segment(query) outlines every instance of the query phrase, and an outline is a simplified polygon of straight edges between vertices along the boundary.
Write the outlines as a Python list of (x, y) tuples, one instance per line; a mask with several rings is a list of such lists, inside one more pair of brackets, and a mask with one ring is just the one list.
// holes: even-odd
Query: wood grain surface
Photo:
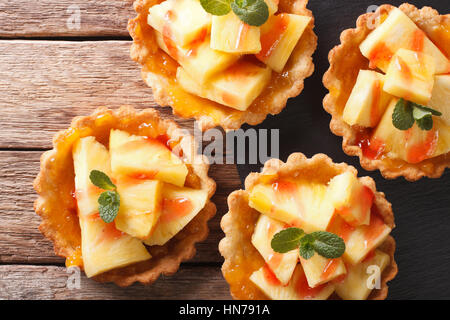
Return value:
[(130, 40), (126, 27), (127, 21), (135, 15), (131, 0), (102, 0), (98, 1), (80, 0), (75, 3), (80, 10), (80, 29), (68, 28), (67, 20), (76, 8), (71, 0), (14, 1), (0, 0), (0, 217), (0, 299), (229, 299), (228, 286), (221, 275), (220, 267), (223, 260), (217, 249), (218, 242), (224, 236), (219, 226), (221, 217), (227, 210), (226, 199), (229, 193), (241, 186), (235, 165), (211, 166), (210, 173), (217, 183), (217, 192), (213, 199), (218, 209), (216, 216), (209, 222), (210, 234), (207, 240), (197, 245), (197, 255), (191, 260), (183, 264), (174, 277), (163, 277), (151, 286), (134, 285), (126, 290), (111, 284), (99, 284), (82, 276), (81, 289), (69, 290), (66, 286), (68, 275), (63, 265), (64, 260), (54, 255), (52, 243), (43, 237), (38, 229), (40, 218), (34, 213), (33, 205), (36, 195), (31, 184), (39, 169), (39, 159), (42, 152), (50, 148), (53, 134), (68, 127), (73, 117), (90, 113), (98, 106), (116, 107), (126, 104), (139, 108), (156, 107), (163, 116), (175, 120), (182, 127), (193, 132), (194, 122), (172, 116), (171, 109), (158, 106), (154, 103), (151, 90), (141, 80), (140, 67), (129, 58)]

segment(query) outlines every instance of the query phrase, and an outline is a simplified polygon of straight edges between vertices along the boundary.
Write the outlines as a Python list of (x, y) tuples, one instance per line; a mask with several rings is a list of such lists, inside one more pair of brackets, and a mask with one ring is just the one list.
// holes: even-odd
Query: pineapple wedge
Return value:
[(444, 154), (450, 151), (450, 127), (446, 125), (439, 117), (433, 117), (433, 126), (432, 130), (428, 131), (421, 130), (415, 122), (411, 129), (405, 131), (399, 130), (392, 125), (392, 117), (393, 111), (398, 100), (394, 99), (387, 109), (370, 140), (377, 143), (371, 143), (381, 146), (383, 152), (388, 154), (391, 158), (398, 158), (411, 163), (418, 163), (424, 160)]
[(284, 224), (283, 224), (264, 215), (260, 215), (259, 219), (257, 223), (251, 240), (253, 245), (260, 253), (272, 271), (280, 282), (285, 286), (290, 280), (298, 261), (298, 250), (294, 250), (283, 254), (275, 252), (271, 247), (271, 242), (274, 235), (285, 228)]
[(260, 39), (261, 43), (261, 51), (255, 56), (261, 61), (277, 72), (281, 73), (295, 47), (304, 31), (312, 19), (309, 17), (292, 14), (283, 13), (281, 14), (271, 16), (265, 24), (261, 26), (261, 35)]
[(343, 259), (353, 265), (360, 263), (370, 252), (382, 244), (391, 231), (392, 229), (384, 223), (384, 221), (376, 214), (372, 213), (371, 216), (369, 225), (362, 225), (357, 227), (353, 227), (348, 224), (341, 218), (337, 215), (335, 215), (327, 231), (331, 232), (341, 237), (345, 241), (346, 249), (343, 255)]
[(179, 46), (184, 47), (191, 43), (204, 38), (208, 35), (211, 27), (211, 15), (204, 10), (198, 0), (167, 0), (150, 8), (147, 20), (148, 24), (166, 37), (172, 40)]
[(213, 75), (217, 74), (226, 69), (238, 60), (240, 55), (217, 51), (210, 48), (210, 39), (205, 39), (204, 41), (192, 44), (190, 47), (184, 48), (178, 46), (171, 40), (160, 33), (156, 32), (156, 37), (159, 47), (168, 54), (180, 64), (198, 83), (203, 84), (209, 80)]
[(428, 106), (434, 109), (439, 111), (443, 114), (441, 118), (444, 123), (448, 126), (450, 126), (450, 75), (436, 75), (432, 94), (431, 99), (428, 104)]
[(334, 291), (336, 287), (332, 284), (327, 284), (313, 288), (309, 287), (306, 277), (300, 264), (298, 264), (291, 279), (287, 285), (282, 285), (271, 271), (269, 267), (265, 266), (255, 272), (250, 276), (250, 280), (264, 292), (270, 299), (277, 300), (326, 300)]
[(270, 80), (271, 76), (271, 71), (267, 66), (265, 68), (244, 60), (240, 60), (217, 76), (212, 78), (208, 83), (202, 86), (182, 68), (178, 68), (177, 73), (177, 79), (184, 90), (199, 96), (219, 103), (224, 105), (244, 112), (260, 94)]
[(346, 274), (346, 268), (341, 258), (333, 259), (327, 259), (315, 253), (314, 256), (307, 260), (301, 257), (300, 256), (300, 261), (308, 282), (309, 287), (314, 288), (330, 281)]
[(366, 70), (360, 70), (356, 83), (348, 100), (347, 101), (343, 114), (343, 120), (348, 124), (352, 126), (357, 125), (364, 127), (375, 127), (378, 123), (384, 112), (392, 96), (383, 91), (384, 81), (385, 78), (383, 74), (377, 72)]
[(101, 189), (92, 184), (89, 177), (92, 170), (99, 170), (110, 176), (111, 174), (109, 153), (105, 146), (100, 143), (99, 144), (94, 137), (90, 136), (79, 139), (75, 144), (73, 148), (73, 154), (75, 177), (75, 193), (77, 201), (78, 213), (81, 216), (85, 216), (97, 213), (98, 211), (98, 198), (104, 190)]
[(429, 39), (403, 11), (395, 7), (389, 14), (385, 21), (367, 36), (367, 38), (361, 43), (360, 48), (363, 55), (370, 60), (370, 65), (372, 69), (378, 68), (386, 72), (390, 63), (391, 59), (398, 50), (402, 48), (424, 53), (433, 57), (436, 67), (436, 74), (444, 74), (450, 72), (450, 63), (447, 58)]
[(370, 266), (377, 266), (379, 269), (379, 273), (380, 277), (385, 268), (389, 265), (390, 261), (389, 255), (376, 249), (372, 257), (371, 255), (361, 263), (355, 266), (350, 266), (347, 271), (347, 275), (344, 281), (336, 285), (336, 292), (343, 300), (366, 300), (372, 290), (369, 286), (368, 280), (371, 275)]
[(255, 26), (248, 25), (243, 22), (232, 12), (231, 12), (226, 15), (220, 16), (212, 16), (211, 38), (211, 42), (210, 44), (212, 49), (236, 54), (252, 54), (257, 53), (261, 50), (260, 33), (260, 28)]
[(207, 199), (207, 192), (204, 190), (199, 190), (187, 188), (183, 188), (165, 184), (163, 187), (163, 192), (162, 196), (163, 200), (162, 205), (162, 212), (159, 221), (150, 237), (144, 241), (148, 246), (157, 245), (163, 245), (173, 237), (189, 223), (205, 206)]
[(355, 174), (347, 171), (333, 178), (329, 183), (329, 190), (331, 201), (336, 210), (335, 212), (341, 216), (347, 223), (355, 227), (361, 225), (368, 225), (370, 222), (370, 214), (374, 196), (373, 191), (359, 181)]
[(139, 179), (154, 179), (159, 180), (179, 186), (183, 186), (188, 172), (186, 165), (162, 143), (154, 139), (131, 135), (126, 132), (112, 129), (110, 135), (110, 140), (109, 144), (111, 156), (111, 168), (114, 176), (118, 177), (123, 176)]
[(84, 269), (86, 274), (89, 278), (104, 272), (129, 265), (133, 263), (150, 259), (150, 255), (141, 241), (117, 230), (114, 225), (114, 222), (107, 224), (97, 215), (92, 215), (88, 216), (80, 216), (81, 238), (83, 262)]
[(251, 190), (249, 198), (249, 206), (272, 218), (290, 225), (302, 228), (306, 232), (311, 232), (326, 229), (330, 222), (334, 212), (334, 208), (328, 198), (327, 186), (322, 184), (314, 184), (284, 180), (276, 182), (271, 185), (260, 184), (256, 186)]
[(157, 223), (161, 213), (162, 197), (162, 187), (163, 183), (157, 180), (132, 181), (126, 178), (125, 181), (118, 179), (117, 186), (117, 190), (120, 194), (121, 200), (120, 208), (117, 216), (115, 220), (116, 228), (134, 237), (141, 239), (147, 238)]
[(266, 3), (268, 7), (269, 11), (269, 17), (275, 14), (278, 10), (278, 8), (279, 0), (265, 0)]
[(404, 98), (404, 99), (425, 105), (430, 101), (434, 83), (435, 63), (432, 57), (428, 55), (404, 49), (399, 49), (392, 59), (387, 71), (383, 90), (395, 96)]

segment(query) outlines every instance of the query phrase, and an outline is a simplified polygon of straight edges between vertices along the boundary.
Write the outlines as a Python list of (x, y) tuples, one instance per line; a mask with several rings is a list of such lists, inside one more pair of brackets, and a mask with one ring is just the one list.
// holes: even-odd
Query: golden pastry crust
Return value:
[[(330, 91), (323, 100), (324, 109), (333, 116), (329, 127), (334, 134), (343, 137), (342, 147), (346, 154), (359, 157), (362, 168), (370, 171), (378, 169), (385, 178), (392, 179), (403, 176), (410, 181), (415, 181), (423, 177), (438, 178), (442, 175), (445, 169), (450, 166), (450, 157), (449, 153), (414, 164), (409, 163), (403, 160), (387, 158), (375, 160), (370, 159), (364, 156), (361, 148), (358, 144), (358, 136), (364, 133), (366, 129), (349, 125), (343, 121), (342, 116), (345, 105), (356, 81), (359, 69), (369, 69), (369, 61), (360, 53), (359, 46), (371, 31), (370, 27), (377, 18), (393, 9), (392, 5), (381, 5), (375, 13), (368, 13), (360, 16), (357, 21), (356, 28), (343, 31), (340, 38), (341, 44), (332, 49), (329, 54), (330, 67), (324, 75), (323, 80), (324, 86)], [(399, 8), (413, 20), (432, 40), (439, 41), (437, 30), (444, 25), (450, 25), (450, 15), (442, 16), (435, 10), (429, 7), (419, 9), (409, 4), (403, 4)]]
[[(323, 154), (318, 154), (309, 159), (301, 153), (294, 153), (288, 159), (286, 163), (276, 159), (269, 160), (265, 165), (262, 173), (251, 173), (245, 180), (245, 190), (239, 190), (232, 193), (228, 198), (229, 212), (223, 216), (221, 223), (225, 236), (219, 243), (219, 250), (225, 260), (222, 269), (225, 278), (229, 284), (231, 293), (234, 299), (268, 299), (266, 295), (249, 280), (250, 275), (264, 265), (265, 262), (251, 242), (253, 231), (260, 213), (248, 206), (249, 190), (261, 181), (275, 177), (298, 177), (317, 182), (326, 183), (333, 177), (346, 171), (357, 173), (355, 168), (344, 163), (336, 164), (327, 156)], [(390, 235), (379, 248), (390, 256), (390, 264), (383, 272), (381, 282), (381, 288), (370, 293), (369, 300), (381, 300), (386, 298), (388, 291), (387, 282), (391, 280), (396, 276), (398, 269), (394, 259), (395, 241)], [(374, 203), (380, 215), (389, 227), (395, 228), (394, 218), (391, 204), (385, 198), (384, 193), (376, 191), (375, 181), (369, 177), (364, 177), (359, 180), (373, 191), (375, 196)], [(339, 299), (335, 293), (330, 299)]]
[[(53, 149), (44, 153), (41, 158), (41, 166), (40, 171), (34, 182), (34, 187), (39, 196), (35, 202), (34, 207), (36, 212), (42, 219), (39, 230), (54, 243), (55, 254), (65, 257), (70, 257), (80, 248), (81, 236), (74, 194), (74, 175), (72, 151), (73, 144), (82, 137), (93, 136), (100, 142), (107, 145), (110, 129), (114, 128), (124, 130), (133, 134), (154, 137), (166, 135), (174, 145), (181, 147), (183, 158), (192, 159), (187, 164), (189, 171), (185, 186), (206, 190), (210, 199), (215, 192), (216, 184), (208, 175), (209, 164), (206, 158), (191, 151), (197, 150), (193, 137), (181, 130), (174, 121), (161, 119), (158, 112), (152, 108), (140, 111), (128, 106), (124, 106), (113, 111), (102, 106), (88, 116), (76, 117), (69, 128), (56, 134), (53, 140)], [(210, 200), (192, 221), (164, 246), (157, 246), (147, 247), (152, 256), (152, 259), (114, 270), (99, 275), (93, 278), (101, 282), (114, 282), (120, 286), (127, 286), (137, 281), (145, 284), (149, 284), (156, 280), (160, 274), (169, 275), (176, 272), (181, 262), (194, 256), (196, 243), (205, 239), (209, 231), (207, 224), (208, 220), (216, 214), (216, 206)]]
[(178, 64), (158, 47), (152, 28), (147, 23), (148, 8), (163, 1), (159, 0), (135, 0), (134, 7), (139, 16), (128, 22), (128, 29), (134, 41), (130, 52), (131, 58), (142, 65), (142, 79), (152, 88), (155, 101), (162, 106), (171, 106), (174, 114), (184, 118), (195, 118), (198, 122), (200, 129), (204, 131), (217, 126), (221, 126), (226, 130), (232, 130), (239, 129), (242, 124), (247, 123), (251, 125), (256, 125), (260, 123), (270, 114), (274, 115), (280, 113), (286, 105), (287, 100), (300, 94), (304, 86), (304, 79), (310, 76), (314, 70), (312, 56), (317, 46), (317, 38), (313, 31), (314, 25), (314, 18), (311, 11), (305, 8), (309, 0), (279, 0), (279, 12), (293, 13), (308, 16), (312, 19), (294, 50), (282, 74), (272, 73), (272, 79), (263, 92), (246, 111), (239, 111), (185, 92), (176, 82), (175, 75)]

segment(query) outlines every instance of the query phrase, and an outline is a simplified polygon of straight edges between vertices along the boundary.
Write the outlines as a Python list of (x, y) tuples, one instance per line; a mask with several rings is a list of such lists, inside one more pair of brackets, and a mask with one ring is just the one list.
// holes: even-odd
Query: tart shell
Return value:
[(279, 12), (292, 13), (308, 16), (312, 19), (291, 55), (290, 59), (281, 74), (273, 73), (269, 84), (246, 111), (239, 111), (185, 92), (176, 81), (175, 77), (177, 62), (158, 48), (153, 30), (147, 23), (147, 17), (149, 8), (161, 2), (160, 0), (135, 0), (134, 7), (139, 16), (130, 20), (128, 24), (128, 30), (133, 39), (133, 43), (130, 53), (131, 58), (142, 65), (142, 77), (146, 84), (152, 88), (155, 102), (162, 106), (171, 106), (174, 114), (184, 118), (195, 118), (198, 122), (199, 128), (204, 131), (217, 126), (222, 126), (226, 131), (238, 129), (245, 123), (256, 125), (262, 122), (269, 114), (276, 115), (283, 110), (289, 98), (299, 95), (304, 87), (304, 79), (310, 76), (314, 70), (312, 56), (317, 46), (317, 37), (313, 31), (314, 25), (314, 19), (311, 11), (305, 8), (309, 0), (279, 0)]
[[(232, 193), (228, 198), (229, 212), (223, 216), (221, 223), (225, 236), (219, 243), (219, 250), (225, 260), (222, 268), (222, 272), (230, 287), (231, 294), (234, 299), (249, 300), (264, 300), (269, 299), (260, 289), (249, 280), (250, 275), (264, 265), (265, 262), (251, 242), (252, 234), (260, 213), (248, 205), (249, 190), (266, 177), (300, 177), (325, 184), (333, 177), (346, 171), (357, 173), (355, 168), (344, 163), (336, 164), (327, 156), (323, 154), (318, 154), (309, 159), (301, 153), (293, 153), (285, 163), (277, 159), (272, 159), (266, 162), (262, 173), (251, 173), (245, 180), (245, 190), (239, 190)], [(381, 289), (372, 291), (368, 299), (373, 300), (382, 300), (386, 298), (388, 293), (388, 287), (387, 282), (391, 280), (396, 276), (398, 269), (394, 259), (395, 241), (392, 236), (388, 236), (384, 243), (378, 248), (390, 256), (390, 265), (382, 272)], [(374, 192), (374, 204), (386, 224), (391, 228), (395, 227), (394, 218), (391, 204), (385, 198), (384, 193), (376, 191), (375, 181), (369, 177), (364, 177), (359, 180)], [(339, 299), (338, 295), (334, 294), (329, 299)]]
[[(323, 103), (324, 108), (332, 117), (330, 124), (331, 131), (336, 135), (343, 137), (342, 147), (345, 153), (352, 156), (358, 156), (362, 167), (370, 171), (378, 169), (385, 178), (392, 179), (402, 176), (409, 181), (416, 181), (423, 177), (438, 178), (443, 174), (445, 168), (450, 167), (450, 157), (449, 153), (423, 161), (417, 164), (412, 164), (400, 159), (385, 158), (373, 160), (364, 156), (361, 148), (358, 144), (358, 136), (367, 132), (367, 129), (356, 126), (351, 126), (344, 122), (342, 118), (344, 108), (355, 83), (360, 69), (369, 70), (369, 62), (359, 50), (359, 46), (371, 31), (370, 26), (382, 16), (390, 12), (394, 7), (390, 5), (381, 5), (376, 12), (362, 15), (358, 18), (355, 29), (348, 29), (342, 32), (340, 37), (341, 43), (329, 52), (330, 67), (323, 77), (323, 84), (330, 91), (325, 97)], [(406, 3), (398, 7), (409, 17), (426, 33), (429, 38), (437, 42), (439, 40), (436, 31), (444, 25), (450, 25), (450, 15), (441, 15), (435, 10), (429, 7), (419, 9), (412, 5)], [(450, 52), (445, 52), (448, 56)]]
[(40, 171), (34, 182), (34, 187), (39, 196), (34, 204), (35, 211), (43, 219), (39, 228), (43, 235), (54, 243), (55, 254), (67, 258), (72, 256), (80, 250), (81, 240), (81, 234), (74, 195), (74, 175), (72, 151), (73, 144), (82, 137), (93, 136), (99, 141), (107, 145), (110, 129), (114, 128), (145, 136), (167, 135), (170, 141), (175, 141), (181, 147), (184, 157), (194, 160), (187, 164), (189, 171), (185, 186), (208, 191), (208, 200), (205, 206), (192, 221), (164, 246), (158, 246), (146, 247), (152, 256), (150, 260), (145, 261), (109, 271), (93, 278), (100, 282), (113, 282), (122, 287), (128, 286), (137, 281), (147, 285), (154, 282), (160, 274), (169, 275), (174, 274), (178, 269), (181, 262), (191, 258), (195, 255), (195, 244), (205, 239), (209, 232), (207, 221), (216, 214), (216, 206), (209, 200), (215, 192), (216, 184), (208, 175), (209, 165), (206, 158), (191, 151), (196, 150), (194, 138), (182, 130), (173, 121), (161, 119), (158, 112), (153, 109), (139, 111), (127, 105), (115, 110), (111, 110), (105, 107), (100, 107), (88, 116), (76, 117), (69, 128), (56, 134), (53, 140), (53, 149), (44, 153), (41, 158), (41, 164)]

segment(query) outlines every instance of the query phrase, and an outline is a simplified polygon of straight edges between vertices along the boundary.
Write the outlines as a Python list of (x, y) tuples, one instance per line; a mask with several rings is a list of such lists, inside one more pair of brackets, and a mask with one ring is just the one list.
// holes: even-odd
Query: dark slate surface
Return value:
[[(387, 198), (393, 205), (397, 228), (392, 232), (397, 242), (396, 260), (399, 266), (399, 274), (390, 284), (389, 299), (450, 299), (450, 173), (448, 169), (441, 179), (423, 179), (414, 183), (409, 183), (402, 178), (394, 180), (384, 180), (378, 171), (368, 172), (361, 168), (358, 158), (346, 156), (341, 147), (342, 138), (333, 135), (329, 129), (330, 116), (323, 110), (322, 101), (327, 92), (322, 83), (322, 76), (329, 66), (327, 55), (334, 46), (340, 43), (339, 36), (342, 31), (355, 26), (357, 17), (365, 12), (370, 5), (379, 5), (383, 3), (378, 1), (344, 0), (336, 1), (310, 0), (309, 8), (313, 11), (316, 21), (315, 31), (319, 38), (317, 51), (314, 55), (315, 73), (305, 81), (305, 89), (299, 97), (290, 100), (285, 110), (275, 117), (271, 116), (258, 128), (273, 128), (280, 129), (280, 157), (284, 162), (292, 152), (302, 152), (310, 157), (317, 153), (326, 153), (336, 162), (346, 162), (356, 167), (361, 175), (368, 175), (375, 179), (378, 189), (386, 193)], [(449, 0), (417, 1), (410, 2), (419, 7), (427, 5), (436, 8), (441, 14), (449, 12)], [(238, 167), (242, 180), (252, 171), (258, 171), (260, 166), (242, 165)], [(391, 4), (398, 5), (404, 1), (392, 1)]]

